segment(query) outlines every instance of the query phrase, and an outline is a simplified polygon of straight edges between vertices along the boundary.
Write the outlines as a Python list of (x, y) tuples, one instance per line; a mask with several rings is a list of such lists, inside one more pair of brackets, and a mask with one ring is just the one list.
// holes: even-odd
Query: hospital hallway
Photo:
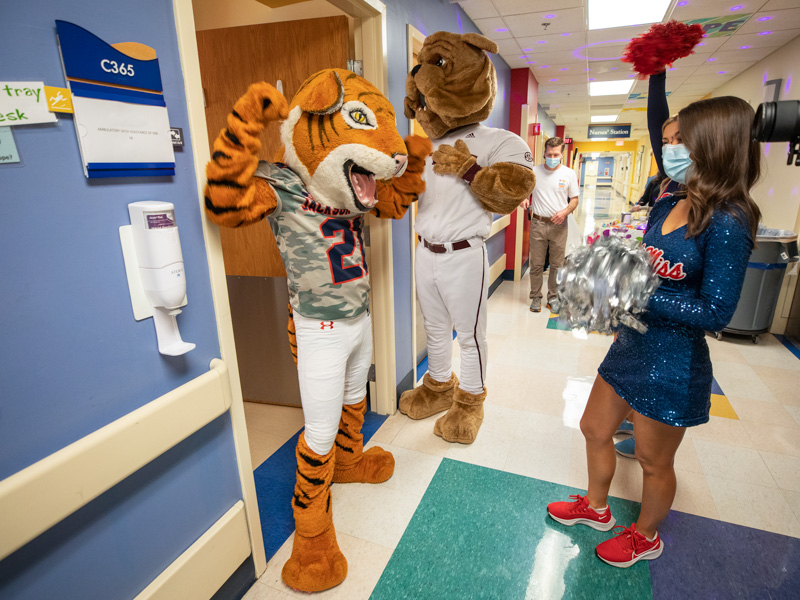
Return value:
[[(757, 346), (745, 337), (707, 335), (715, 376), (710, 423), (689, 429), (676, 457), (678, 489), (672, 510), (659, 532), (666, 545), (662, 557), (621, 570), (602, 563), (594, 554), (594, 547), (612, 535), (584, 527), (565, 527), (546, 517), (546, 504), (586, 491), (587, 479), (584, 443), (578, 424), (597, 370), (612, 340), (607, 336), (576, 337), (553, 314), (529, 312), (527, 272), (520, 282), (504, 281), (489, 298), (489, 356), (485, 418), (477, 440), (470, 446), (446, 443), (431, 432), (437, 416), (416, 422), (399, 413), (387, 417), (367, 416), (368, 446), (379, 445), (395, 454), (395, 476), (383, 484), (334, 484), (333, 513), (339, 544), (350, 565), (345, 583), (317, 597), (357, 599), (534, 598), (794, 598), (800, 585), (800, 407), (797, 383), (800, 372), (800, 356), (779, 338), (765, 333)], [(269, 566), (246, 596), (246, 600), (307, 598), (283, 585), (279, 572), (291, 553), (293, 528), (290, 505), (294, 475), (294, 445), (302, 421), (298, 410), (246, 404)], [(619, 456), (609, 504), (618, 523), (627, 526), (637, 517), (643, 472), (635, 460)], [(585, 234), (622, 212), (624, 199), (605, 188), (582, 190), (577, 220)], [(281, 447), (265, 459), (258, 438)], [(455, 369), (458, 373), (458, 344), (454, 341)], [(278, 436), (276, 423), (283, 422), (285, 432)]]

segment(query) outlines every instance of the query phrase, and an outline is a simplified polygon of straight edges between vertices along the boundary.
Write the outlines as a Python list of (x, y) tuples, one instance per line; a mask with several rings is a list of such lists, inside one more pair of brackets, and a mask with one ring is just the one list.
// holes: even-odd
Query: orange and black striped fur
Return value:
[[(311, 76), (301, 87), (290, 104), (274, 87), (263, 82), (251, 85), (235, 105), (214, 144), (212, 157), (206, 171), (208, 181), (204, 191), (207, 218), (221, 226), (236, 227), (256, 222), (275, 211), (278, 201), (270, 184), (254, 175), (258, 167), (259, 136), (269, 121), (281, 120), (282, 161), (301, 178), (306, 189), (319, 204), (356, 213), (371, 212), (380, 218), (402, 218), (412, 202), (425, 190), (422, 175), (425, 159), (433, 149), (428, 139), (411, 136), (405, 143), (396, 130), (394, 108), (377, 89), (361, 77), (340, 69), (328, 69)], [(362, 428), (367, 400), (352, 406), (344, 406), (334, 447), (325, 456), (313, 453), (301, 433), (297, 448), (297, 475), (292, 504), (297, 528), (292, 553), (281, 574), (288, 586), (307, 592), (321, 591), (339, 584), (347, 574), (347, 563), (337, 544), (331, 516), (330, 482), (383, 482), (394, 473), (393, 455), (377, 447), (363, 452)], [(297, 340), (290, 304), (288, 333), (293, 356), (297, 362)]]

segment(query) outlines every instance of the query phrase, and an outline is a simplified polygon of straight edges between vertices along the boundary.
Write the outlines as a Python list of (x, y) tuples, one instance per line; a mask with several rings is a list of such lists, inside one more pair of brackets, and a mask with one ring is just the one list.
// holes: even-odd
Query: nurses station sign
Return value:
[(56, 24), (59, 44), (65, 75), (73, 98), (74, 120), (86, 178), (174, 175), (174, 159), (169, 122), (156, 52), (146, 45), (133, 42), (109, 44), (80, 26), (57, 19)]

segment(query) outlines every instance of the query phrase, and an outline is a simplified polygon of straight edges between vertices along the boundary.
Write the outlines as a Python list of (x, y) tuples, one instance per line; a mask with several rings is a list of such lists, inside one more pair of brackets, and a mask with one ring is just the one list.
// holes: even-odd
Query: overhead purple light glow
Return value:
[(525, 64), (533, 64), (537, 62), (534, 60), (530, 60), (525, 62), (527, 63)]
[(568, 69), (568, 67), (563, 67), (565, 68), (561, 68), (560, 71), (567, 71)]
[(749, 49), (752, 47), (748, 45), (743, 45), (745, 46), (742, 46), (738, 49)]
[(532, 52), (532, 48), (527, 48), (529, 49), (523, 49), (524, 52)]
[(712, 57), (706, 60), (709, 62), (713, 62), (716, 61), (716, 58)]
[(549, 68), (549, 65), (541, 65), (540, 68)]
[(547, 90), (547, 93), (553, 93), (556, 91), (554, 90)]
[(588, 81), (595, 81), (595, 78), (589, 78)]
[(554, 14), (549, 14), (544, 16), (546, 17), (544, 18), (550, 19), (555, 18), (556, 15)]
[(772, 19), (772, 16), (765, 16), (757, 19), (758, 22), (762, 22), (767, 21)]
[(704, 42), (700, 42), (702, 43), (698, 43), (697, 46), (700, 47), (698, 46), (703, 46), (707, 44)]
[(772, 31), (763, 31), (765, 32), (760, 32), (759, 35), (768, 35), (772, 34)]
[(561, 33), (562, 37), (570, 36), (572, 34), (570, 33)]
[(730, 8), (730, 11), (736, 11), (741, 9), (744, 7), (741, 5), (737, 5)]
[(679, 7), (685, 6), (689, 3), (688, 2), (687, 0), (683, 0), (677, 3), (678, 8)]
[(614, 67), (610, 70), (614, 71), (618, 69), (618, 67)]
[(676, 69), (676, 67), (671, 67), (667, 70), (671, 71)]
[(544, 40), (540, 40), (536, 43), (543, 44), (548, 43)]
[(727, 72), (725, 71), (719, 71), (718, 74), (727, 74)]
[(508, 28), (498, 28), (497, 27), (496, 32), (505, 32), (509, 31)]
[(559, 80), (556, 78), (552, 78), (554, 79), (550, 79), (549, 82), (556, 82)]

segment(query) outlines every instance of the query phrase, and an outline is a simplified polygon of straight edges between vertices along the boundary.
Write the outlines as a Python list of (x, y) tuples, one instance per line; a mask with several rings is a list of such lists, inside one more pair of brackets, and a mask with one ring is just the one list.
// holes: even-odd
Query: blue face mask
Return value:
[(545, 160), (546, 166), (554, 170), (561, 163), (561, 159), (559, 158), (554, 158), (546, 157)]
[(663, 165), (666, 176), (679, 183), (685, 184), (687, 172), (692, 164), (689, 151), (684, 144), (675, 144), (677, 145), (668, 144), (663, 147)]

